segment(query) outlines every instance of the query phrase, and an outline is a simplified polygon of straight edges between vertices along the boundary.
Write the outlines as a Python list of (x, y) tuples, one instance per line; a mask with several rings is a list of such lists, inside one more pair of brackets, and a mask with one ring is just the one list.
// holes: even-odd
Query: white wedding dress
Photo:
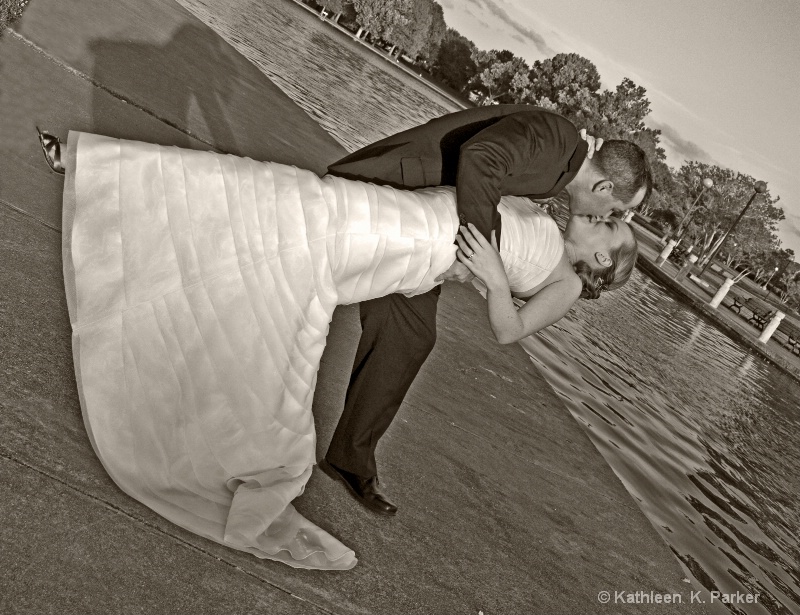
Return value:
[[(311, 409), (320, 359), (335, 306), (394, 293), (416, 294), (429, 290), (454, 259), (458, 224), (452, 187), (404, 191), (327, 176), (285, 165), (73, 132), (69, 133), (63, 219), (63, 261), (77, 381), (86, 428), (98, 458), (120, 488), (173, 523), (225, 545), (302, 568), (348, 569), (357, 563), (353, 551), (296, 512), (291, 503), (303, 490), (315, 463), (315, 431)], [(544, 280), (560, 258), (564, 247), (555, 223), (527, 199), (504, 196), (500, 206), (503, 224), (501, 253), (513, 288), (522, 292)]]

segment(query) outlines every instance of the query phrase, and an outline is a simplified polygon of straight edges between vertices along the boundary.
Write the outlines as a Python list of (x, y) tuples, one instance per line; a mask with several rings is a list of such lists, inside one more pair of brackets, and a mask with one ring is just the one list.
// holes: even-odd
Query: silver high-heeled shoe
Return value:
[(38, 126), (36, 128), (43, 153), (50, 169), (59, 174), (65, 174), (65, 169), (61, 157), (61, 142), (59, 138), (44, 131), (40, 130)]

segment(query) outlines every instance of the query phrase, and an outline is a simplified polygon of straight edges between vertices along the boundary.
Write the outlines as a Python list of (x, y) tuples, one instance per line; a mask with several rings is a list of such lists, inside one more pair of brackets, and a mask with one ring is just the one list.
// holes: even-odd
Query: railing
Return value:
[[(727, 298), (725, 305), (744, 320), (758, 329), (762, 331), (769, 325), (778, 310), (758, 305), (752, 297), (744, 297), (740, 295), (732, 295)], [(771, 338), (794, 354), (800, 356), (800, 327), (784, 318), (777, 327), (775, 334), (781, 334), (781, 340), (776, 335)]]

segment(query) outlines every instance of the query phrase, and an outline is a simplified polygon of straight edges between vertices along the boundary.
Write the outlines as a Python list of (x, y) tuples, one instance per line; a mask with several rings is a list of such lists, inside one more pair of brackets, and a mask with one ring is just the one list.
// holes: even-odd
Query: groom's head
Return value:
[(570, 214), (575, 215), (605, 215), (614, 211), (622, 211), (636, 207), (649, 197), (653, 184), (651, 168), (644, 152), (640, 147), (631, 142), (623, 140), (607, 140), (591, 159), (587, 158), (572, 181), (567, 185), (566, 189), (570, 196)]

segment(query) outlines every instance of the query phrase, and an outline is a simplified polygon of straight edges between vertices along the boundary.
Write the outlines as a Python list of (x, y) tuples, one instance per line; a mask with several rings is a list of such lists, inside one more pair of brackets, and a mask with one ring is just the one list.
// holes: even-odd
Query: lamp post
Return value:
[(779, 266), (776, 266), (772, 273), (762, 288), (766, 291), (765, 297), (769, 295), (768, 285), (771, 281), (779, 269)]
[(681, 231), (684, 224), (687, 220), (693, 213), (696, 207), (704, 193), (706, 189), (713, 187), (713, 182), (710, 178), (706, 178), (702, 180), (703, 188), (679, 224), (676, 234), (677, 238), (681, 236)]
[(767, 184), (763, 181), (756, 181), (753, 187), (754, 188), (754, 192), (745, 206), (729, 229), (728, 229), (707, 258), (704, 266), (700, 273), (701, 276), (710, 265), (715, 255), (720, 249), (729, 235), (734, 229), (742, 218), (758, 194), (764, 194), (767, 190)]

